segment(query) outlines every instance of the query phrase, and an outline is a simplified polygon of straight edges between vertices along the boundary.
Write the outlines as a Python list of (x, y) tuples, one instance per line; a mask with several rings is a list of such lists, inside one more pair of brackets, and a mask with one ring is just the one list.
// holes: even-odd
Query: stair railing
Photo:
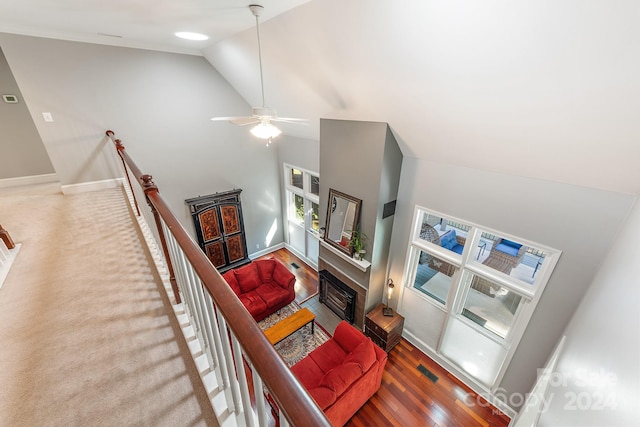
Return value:
[[(156, 230), (153, 237), (162, 249), (163, 257), (176, 304), (180, 304), (192, 326), (202, 352), (206, 356), (209, 372), (203, 380), (210, 396), (217, 391), (223, 397), (224, 405), (215, 396), (212, 400), (216, 414), (223, 410), (221, 425), (233, 420), (232, 425), (252, 427), (269, 425), (265, 392), (265, 388), (279, 407), (280, 426), (331, 426), (326, 416), (295, 377), (232, 290), (171, 211), (149, 174), (143, 174), (112, 130), (105, 133), (113, 142), (123, 165), (125, 177), (124, 184), (136, 215), (146, 217), (146, 223), (155, 222)], [(145, 209), (137, 202), (140, 197), (145, 197), (149, 210)], [(253, 386), (255, 409), (251, 403), (250, 382)], [(132, 186), (132, 176), (140, 188)], [(245, 368), (251, 372), (251, 382), (248, 377)]]
[(16, 246), (15, 245), (8, 231), (3, 228), (1, 224), (0, 225), (0, 238), (4, 243), (7, 249), (12, 249)]

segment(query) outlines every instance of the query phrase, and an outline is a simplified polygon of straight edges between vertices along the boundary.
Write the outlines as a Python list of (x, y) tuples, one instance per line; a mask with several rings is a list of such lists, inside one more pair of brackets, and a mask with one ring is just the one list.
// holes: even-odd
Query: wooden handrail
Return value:
[[(116, 146), (119, 154), (121, 150), (124, 150), (124, 146), (122, 144), (120, 139), (115, 139), (114, 137), (115, 135), (113, 131), (107, 129), (106, 136), (109, 137)], [(123, 163), (123, 168), (130, 188), (132, 188), (130, 179), (126, 163), (123, 157), (120, 154), (120, 157)], [(140, 212), (137, 200), (134, 193), (132, 195), (136, 210), (137, 216), (140, 216)], [(138, 168), (137, 172), (142, 173)], [(141, 176), (140, 174), (135, 176)]]
[(143, 174), (121, 143), (116, 143), (113, 131), (107, 131), (107, 135), (117, 146), (117, 152), (134, 175), (145, 192), (148, 201), (165, 223), (167, 228), (172, 234), (215, 303), (216, 307), (227, 320), (227, 324), (239, 342), (247, 359), (262, 379), (285, 416), (293, 426), (327, 427), (331, 425), (323, 412), (317, 405), (297, 379), (268, 340), (253, 318), (203, 252), (172, 212), (160, 194), (150, 175)]
[(5, 230), (0, 224), (0, 239), (3, 240), (7, 249), (11, 249), (15, 248), (15, 245), (12, 239), (7, 230)]

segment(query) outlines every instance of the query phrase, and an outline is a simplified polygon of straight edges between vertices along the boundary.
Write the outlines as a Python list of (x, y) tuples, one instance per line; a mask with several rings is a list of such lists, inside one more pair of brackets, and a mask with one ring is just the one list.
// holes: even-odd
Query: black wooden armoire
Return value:
[(185, 200), (189, 207), (192, 216), (199, 245), (220, 273), (250, 262), (248, 257), (240, 197), (241, 189), (235, 189), (210, 195), (197, 197)]

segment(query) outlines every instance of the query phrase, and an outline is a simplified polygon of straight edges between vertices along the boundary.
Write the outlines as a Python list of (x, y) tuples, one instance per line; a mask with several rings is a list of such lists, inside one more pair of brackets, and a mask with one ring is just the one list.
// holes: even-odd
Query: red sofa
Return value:
[(261, 320), (293, 301), (295, 297), (294, 285), (296, 280), (295, 275), (288, 270), (282, 263), (274, 258), (261, 260), (256, 260), (244, 266), (225, 272), (222, 276), (233, 290), (256, 321)]
[(387, 359), (387, 354), (362, 333), (346, 321), (341, 321), (338, 325), (332, 338), (313, 351), (303, 359), (291, 367), (292, 371), (323, 411), (334, 426), (343, 426), (380, 388), (382, 375)]

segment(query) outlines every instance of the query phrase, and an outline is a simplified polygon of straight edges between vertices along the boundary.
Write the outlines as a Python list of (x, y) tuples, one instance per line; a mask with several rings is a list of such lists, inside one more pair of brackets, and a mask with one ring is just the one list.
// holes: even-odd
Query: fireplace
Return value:
[(326, 270), (319, 271), (319, 283), (320, 287), (319, 298), (320, 302), (323, 303), (341, 318), (352, 324), (354, 323), (354, 319), (357, 293), (343, 282)]

